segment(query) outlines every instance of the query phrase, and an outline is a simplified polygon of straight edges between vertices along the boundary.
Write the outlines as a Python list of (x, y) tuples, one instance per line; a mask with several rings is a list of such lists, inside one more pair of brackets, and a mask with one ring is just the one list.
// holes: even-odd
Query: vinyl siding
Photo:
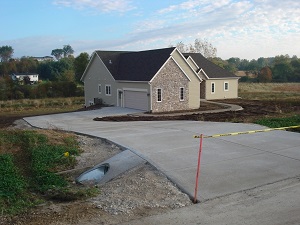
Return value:
[[(210, 79), (205, 81), (206, 83), (206, 94), (205, 96), (207, 100), (220, 99), (233, 98), (237, 98), (238, 96), (238, 79)], [(229, 87), (228, 91), (225, 91), (224, 88), (224, 83), (227, 82), (228, 82)], [(211, 90), (212, 83), (215, 83), (215, 93), (212, 93)]]
[[(86, 72), (84, 79), (83, 78), (85, 93), (85, 105), (87, 106), (91, 105), (89, 103), (94, 101), (94, 98), (101, 98), (105, 104), (111, 105), (115, 105), (117, 104), (116, 99), (117, 99), (116, 92), (116, 84), (113, 78), (103, 63), (97, 55), (94, 55), (90, 64), (90, 66)], [(109, 96), (108, 97), (105, 93), (105, 85), (111, 85), (111, 95)], [(101, 89), (102, 87), (101, 93), (99, 93), (98, 88), (99, 84), (101, 84)]]

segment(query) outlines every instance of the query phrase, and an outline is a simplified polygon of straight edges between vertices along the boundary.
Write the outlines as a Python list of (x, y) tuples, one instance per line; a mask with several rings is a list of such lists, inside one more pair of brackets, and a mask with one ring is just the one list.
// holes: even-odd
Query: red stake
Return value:
[(200, 144), (198, 156), (198, 163), (197, 167), (196, 180), (195, 188), (194, 199), (194, 203), (197, 203), (197, 196), (198, 188), (198, 184), (200, 173), (200, 163), (202, 150), (203, 134), (201, 134), (200, 137)]

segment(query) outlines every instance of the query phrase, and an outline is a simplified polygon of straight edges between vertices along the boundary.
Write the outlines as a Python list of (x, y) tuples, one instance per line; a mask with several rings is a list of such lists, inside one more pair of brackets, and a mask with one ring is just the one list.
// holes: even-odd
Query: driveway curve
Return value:
[[(203, 134), (212, 135), (217, 133), (240, 132), (265, 128), (259, 125), (248, 124), (190, 121), (147, 121), (125, 122), (108, 122), (92, 121), (96, 117), (137, 113), (141, 111), (114, 107), (108, 107), (97, 110), (31, 117), (23, 119), (33, 126), (46, 129), (53, 128), (90, 135), (107, 139), (127, 148), (144, 158), (164, 173), (185, 192), (192, 197), (194, 193), (196, 169), (199, 146), (199, 139), (194, 139), (193, 135)], [(201, 172), (197, 199), (201, 201), (260, 186), (300, 175), (300, 134), (286, 131), (274, 131), (263, 133), (204, 139), (201, 163)]]

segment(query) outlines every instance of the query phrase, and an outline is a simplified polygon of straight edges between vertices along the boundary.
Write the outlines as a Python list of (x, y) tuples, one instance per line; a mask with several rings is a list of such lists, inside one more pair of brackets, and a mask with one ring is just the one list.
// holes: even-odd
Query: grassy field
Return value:
[(26, 116), (36, 114), (58, 113), (72, 111), (77, 110), (83, 108), (84, 102), (84, 97), (69, 97), (67, 98), (56, 98), (34, 99), (28, 99), (16, 100), (0, 101), (0, 116), (19, 116), (17, 115)]
[(300, 83), (239, 83), (239, 97), (244, 98), (242, 99), (261, 100), (290, 100), (294, 101), (295, 100), (299, 101), (300, 99)]
[[(262, 117), (252, 122), (274, 128), (277, 127), (283, 127), (287, 126), (300, 125), (300, 116), (299, 112), (300, 98), (300, 83), (239, 83), (239, 95), (242, 99), (251, 100), (259, 100), (264, 102), (267, 104), (280, 105), (280, 102), (285, 103), (285, 105), (291, 106), (296, 110), (293, 112), (286, 112), (285, 108), (278, 107), (279, 114), (274, 117), (272, 116)], [(298, 127), (298, 129), (294, 129), (294, 131), (299, 132), (300, 130)]]

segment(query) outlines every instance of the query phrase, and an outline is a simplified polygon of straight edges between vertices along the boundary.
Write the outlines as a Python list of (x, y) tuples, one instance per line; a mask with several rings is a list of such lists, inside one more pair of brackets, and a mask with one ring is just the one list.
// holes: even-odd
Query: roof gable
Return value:
[(191, 57), (196, 64), (197, 64), (201, 71), (201, 68), (209, 78), (238, 78), (237, 76), (226, 70), (222, 68), (205, 58), (202, 54), (198, 53), (185, 53), (183, 54), (186, 58)]
[(157, 72), (164, 64), (168, 59), (175, 48), (170, 48), (151, 50), (137, 52), (111, 51), (97, 51), (97, 53), (103, 62), (114, 78), (115, 80), (134, 81), (150, 81)]

